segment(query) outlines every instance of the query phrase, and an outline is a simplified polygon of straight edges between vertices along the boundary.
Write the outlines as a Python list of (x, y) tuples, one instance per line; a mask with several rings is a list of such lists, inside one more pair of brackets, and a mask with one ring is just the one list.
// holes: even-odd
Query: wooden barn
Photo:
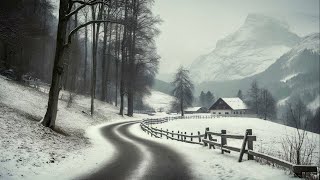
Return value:
[(185, 114), (189, 114), (202, 113), (208, 113), (208, 109), (205, 107), (190, 107), (184, 110)]
[(238, 97), (236, 98), (219, 98), (209, 109), (211, 114), (216, 115), (225, 115), (242, 116), (244, 113), (245, 115), (248, 111), (247, 105), (239, 98)]

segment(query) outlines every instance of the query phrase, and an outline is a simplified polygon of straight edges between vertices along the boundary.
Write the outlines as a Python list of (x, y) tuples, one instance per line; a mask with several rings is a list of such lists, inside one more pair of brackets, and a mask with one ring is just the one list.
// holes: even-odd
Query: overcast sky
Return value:
[(159, 73), (164, 74), (173, 72), (181, 65), (187, 66), (196, 58), (201, 55), (206, 54), (213, 50), (217, 41), (237, 30), (243, 23), (247, 15), (251, 13), (261, 13), (267, 15), (277, 16), (281, 19), (287, 21), (291, 30), (301, 36), (314, 32), (319, 32), (319, 0), (155, 0), (154, 13), (160, 15), (164, 22), (159, 26), (161, 33), (157, 40), (158, 51), (161, 57)]

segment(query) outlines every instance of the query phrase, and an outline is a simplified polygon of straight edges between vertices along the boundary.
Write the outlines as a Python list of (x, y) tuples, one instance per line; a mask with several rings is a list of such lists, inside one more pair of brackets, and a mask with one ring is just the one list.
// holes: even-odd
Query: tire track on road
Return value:
[(171, 149), (154, 141), (144, 139), (135, 135), (130, 130), (131, 127), (139, 121), (132, 121), (130, 122), (124, 122), (108, 125), (101, 128), (101, 132), (104, 138), (114, 146), (117, 152), (114, 158), (109, 162), (104, 165), (97, 171), (77, 179), (90, 180), (92, 179), (97, 180), (123, 180), (132, 178), (139, 169), (139, 166), (144, 160), (146, 152), (141, 152), (141, 145), (147, 149), (151, 156), (151, 161), (148, 165), (148, 167), (144, 167), (143, 177), (140, 179), (147, 180), (186, 180), (191, 179), (190, 171), (185, 162), (179, 154)]
[[(79, 179), (88, 180), (123, 180), (130, 176), (135, 169), (138, 163), (142, 161), (141, 153), (139, 151), (138, 147), (134, 146), (133, 144), (118, 136), (116, 132), (115, 132), (118, 127), (124, 124), (131, 123), (129, 122), (123, 122), (119, 123), (113, 124), (101, 128), (102, 135), (116, 148), (116, 156), (112, 160), (102, 167), (96, 172)], [(131, 122), (132, 123), (138, 123), (136, 122)]]
[(121, 127), (121, 133), (128, 138), (141, 144), (147, 147), (151, 153), (152, 159), (152, 164), (146, 169), (145, 176), (143, 179), (148, 180), (185, 180), (192, 179), (189, 168), (188, 168), (186, 163), (178, 153), (169, 148), (154, 141), (149, 140), (141, 138), (135, 135), (130, 132), (129, 127), (134, 124), (127, 124)]

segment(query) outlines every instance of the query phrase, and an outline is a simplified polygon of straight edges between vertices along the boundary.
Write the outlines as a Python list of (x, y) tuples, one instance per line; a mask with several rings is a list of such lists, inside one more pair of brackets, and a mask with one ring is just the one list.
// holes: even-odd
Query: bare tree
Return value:
[(287, 103), (287, 110), (285, 120), (286, 118), (286, 123), (290, 126), (294, 127), (296, 132), (292, 135), (288, 135), (283, 141), (283, 149), (285, 152), (287, 160), (288, 160), (299, 165), (302, 164), (311, 164), (312, 160), (312, 155), (314, 150), (316, 146), (312, 140), (308, 139), (306, 128), (312, 117), (310, 112), (307, 109), (304, 103), (299, 99), (292, 103)]
[[(57, 112), (59, 94), (61, 87), (61, 78), (63, 74), (64, 70), (63, 62), (64, 63), (62, 56), (63, 56), (65, 50), (71, 42), (71, 38), (73, 34), (74, 34), (80, 29), (89, 25), (99, 23), (107, 22), (116, 23), (120, 23), (119, 21), (103, 19), (92, 20), (84, 23), (75, 28), (69, 33), (67, 42), (65, 38), (66, 36), (67, 23), (70, 18), (77, 13), (82, 9), (87, 6), (92, 6), (104, 4), (108, 2), (98, 0), (84, 1), (60, 0), (58, 27), (57, 36), (56, 49), (52, 77), (51, 85), (49, 95), (47, 110), (46, 114), (42, 122), (43, 125), (47, 127), (54, 128)], [(78, 3), (79, 5), (76, 9), (72, 11), (72, 8), (75, 3)]]
[(276, 102), (271, 93), (267, 89), (263, 89), (259, 92), (261, 92), (261, 96), (260, 94), (261, 100), (260, 107), (260, 111), (259, 113), (263, 116), (266, 121), (267, 118), (271, 118), (276, 117)]

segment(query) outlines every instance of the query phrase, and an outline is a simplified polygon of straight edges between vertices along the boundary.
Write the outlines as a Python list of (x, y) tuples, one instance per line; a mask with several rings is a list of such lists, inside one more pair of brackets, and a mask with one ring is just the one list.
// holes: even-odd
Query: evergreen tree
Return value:
[(205, 106), (206, 95), (202, 90), (199, 97), (200, 105), (201, 106)]
[(241, 99), (242, 100), (244, 100), (244, 97), (242, 93), (242, 90), (239, 89), (237, 95), (237, 97)]
[(257, 114), (259, 114), (259, 110), (260, 106), (259, 107), (260, 101), (260, 90), (258, 84), (256, 80), (254, 80), (251, 84), (251, 88), (249, 89), (248, 96), (249, 100), (248, 98), (248, 104), (251, 110)]
[(185, 69), (182, 67), (181, 66), (178, 70), (178, 72), (176, 73), (174, 81), (171, 83), (174, 85), (173, 96), (176, 97), (177, 100), (180, 107), (181, 115), (184, 116), (184, 108), (191, 106), (194, 98), (193, 95), (194, 86), (189, 76), (189, 71)]
[(205, 100), (205, 107), (209, 108), (214, 102), (215, 99), (213, 94), (209, 91), (208, 91), (205, 96), (206, 97)]

